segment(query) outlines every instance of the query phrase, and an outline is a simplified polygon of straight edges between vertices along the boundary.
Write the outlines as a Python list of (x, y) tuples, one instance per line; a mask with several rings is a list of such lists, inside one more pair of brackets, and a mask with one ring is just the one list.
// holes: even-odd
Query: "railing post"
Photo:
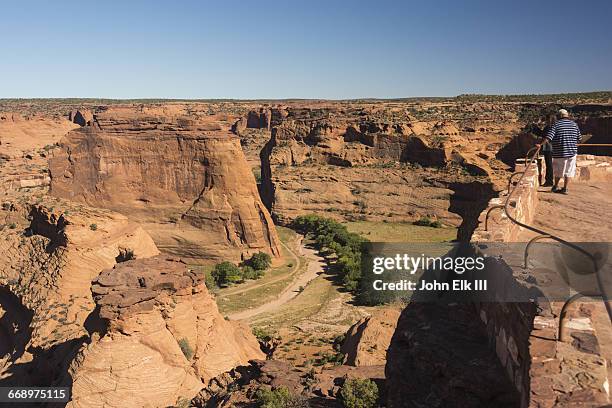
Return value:
[(535, 242), (541, 239), (547, 238), (551, 238), (552, 237), (548, 234), (541, 234), (531, 239), (527, 244), (525, 248), (524, 255), (524, 269), (527, 269), (528, 265), (528, 255), (530, 246)]
[(491, 207), (490, 207), (486, 214), (485, 221), (485, 231), (488, 231), (488, 222), (489, 216), (492, 210), (497, 209), (503, 209), (504, 207), (504, 205), (496, 205)]

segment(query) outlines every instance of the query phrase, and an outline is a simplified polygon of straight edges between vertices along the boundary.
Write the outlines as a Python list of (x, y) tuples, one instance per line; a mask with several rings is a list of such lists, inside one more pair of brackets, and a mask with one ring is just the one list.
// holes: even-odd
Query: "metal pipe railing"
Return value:
[(510, 190), (512, 183), (512, 182), (515, 176), (523, 174), (525, 172), (515, 172), (509, 177), (507, 189), (507, 194), (511, 193), (510, 192)]
[(583, 297), (602, 297), (601, 294), (593, 293), (584, 293), (578, 292), (570, 297), (564, 304), (560, 312), (557, 338), (563, 342), (565, 338), (564, 331), (565, 324), (564, 324), (567, 311), (570, 305), (579, 299)]
[[(601, 296), (612, 324), (612, 307), (610, 304), (609, 297), (604, 286), (602, 278), (598, 267), (596, 258), (592, 254), (581, 247), (565, 240), (550, 233), (517, 220), (509, 211), (510, 203), (512, 196), (515, 192), (523, 180), (529, 169), (533, 164), (535, 160), (539, 155), (541, 146), (535, 146), (528, 151), (525, 157), (525, 169), (514, 188), (509, 192), (503, 205), (503, 209), (507, 217), (514, 223), (519, 226), (542, 235), (547, 235), (549, 238), (575, 250), (587, 256), (592, 262), (598, 286), (600, 293), (596, 296)], [(560, 317), (559, 328), (563, 328), (563, 320), (565, 316), (565, 312), (568, 306), (575, 300), (583, 296), (595, 296), (594, 294), (578, 296), (576, 294), (565, 302)], [(560, 330), (558, 340), (561, 340), (561, 332)], [(533, 156), (529, 156), (533, 151)]]
[(533, 243), (541, 239), (550, 238), (550, 234), (545, 234), (541, 235), (538, 235), (530, 240), (527, 244), (525, 248), (524, 255), (524, 269), (528, 269), (528, 259), (529, 249)]
[(485, 231), (488, 231), (488, 222), (490, 213), (495, 209), (503, 209), (504, 207), (504, 205), (494, 205), (496, 206), (491, 206), (488, 210), (485, 217)]

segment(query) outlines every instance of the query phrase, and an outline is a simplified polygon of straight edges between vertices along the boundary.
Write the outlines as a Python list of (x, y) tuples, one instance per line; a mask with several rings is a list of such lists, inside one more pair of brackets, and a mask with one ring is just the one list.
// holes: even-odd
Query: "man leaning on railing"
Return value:
[[(559, 119), (549, 129), (545, 137), (552, 145), (554, 183), (551, 192), (567, 194), (568, 192), (569, 179), (575, 177), (576, 169), (576, 160), (578, 145), (582, 137), (579, 127), (574, 121), (570, 120), (568, 111), (561, 108), (558, 112)], [(564, 178), (564, 184), (562, 189), (558, 189), (561, 178)], [(536, 146), (542, 146), (541, 140)]]

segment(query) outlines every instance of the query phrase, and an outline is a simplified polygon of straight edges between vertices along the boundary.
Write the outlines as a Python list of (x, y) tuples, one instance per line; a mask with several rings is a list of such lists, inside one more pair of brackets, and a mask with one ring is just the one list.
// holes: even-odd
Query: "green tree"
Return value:
[(218, 286), (225, 286), (242, 281), (243, 279), (242, 275), (242, 271), (237, 266), (230, 262), (226, 261), (216, 264), (211, 274), (215, 281)]
[(274, 337), (269, 332), (262, 328), (255, 327), (252, 330), (253, 335), (259, 340), (257, 341), (265, 342), (269, 342)]
[(353, 379), (347, 379), (341, 389), (340, 393), (343, 405), (346, 408), (373, 408), (377, 406), (378, 396), (378, 388), (374, 382), (368, 379), (351, 378)]
[(242, 269), (242, 275), (244, 279), (252, 279), (250, 280), (258, 279), (260, 276), (258, 272), (252, 266), (248, 265), (244, 265), (241, 269)]
[(271, 265), (271, 255), (261, 251), (256, 253), (247, 261), (247, 265), (251, 266), (254, 269), (258, 271), (267, 270)]
[(218, 287), (217, 283), (215, 279), (212, 275), (212, 273), (206, 273), (205, 276), (205, 284), (208, 290)]
[(363, 244), (368, 241), (357, 234), (349, 232), (345, 226), (334, 220), (314, 215), (298, 216), (291, 225), (297, 230), (312, 237), (314, 239), (316, 246), (320, 249), (326, 248), (336, 255), (336, 261), (335, 265), (345, 288), (350, 291), (356, 293), (360, 287), (359, 283), (362, 278), (361, 269), (361, 262), (362, 250)]

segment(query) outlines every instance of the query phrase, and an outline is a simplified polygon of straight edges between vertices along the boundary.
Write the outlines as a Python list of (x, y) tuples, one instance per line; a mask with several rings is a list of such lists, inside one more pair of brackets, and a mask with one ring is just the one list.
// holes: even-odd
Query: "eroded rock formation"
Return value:
[(95, 125), (82, 128), (69, 133), (63, 142), (61, 151), (50, 160), (51, 181), (51, 194), (95, 206), (112, 209), (142, 223), (162, 251), (198, 260), (205, 259), (237, 260), (249, 253), (261, 251), (279, 255), (278, 239), (271, 219), (259, 197), (253, 174), (246, 164), (239, 142), (230, 132), (221, 129), (218, 117), (202, 119), (187, 117), (184, 111), (135, 109), (131, 107), (109, 109), (96, 115)]
[(387, 358), (387, 351), (396, 327), (401, 310), (398, 308), (384, 308), (373, 313), (371, 316), (361, 319), (350, 328), (342, 345), (341, 352), (345, 354), (345, 364), (356, 366), (371, 366), (384, 365)]
[(87, 321), (95, 306), (90, 290), (91, 281), (104, 269), (111, 267), (117, 262), (117, 256), (123, 251), (127, 251), (135, 258), (153, 256), (159, 253), (153, 241), (145, 231), (122, 215), (110, 211), (74, 206), (64, 200), (49, 200), (39, 204), (4, 203), (0, 215), (5, 222), (0, 227), (0, 250), (10, 262), (0, 262), (0, 288), (4, 288), (6, 295), (2, 301), (7, 317), (0, 324), (13, 339), (4, 372), (0, 376), (7, 377), (8, 382), (21, 385), (54, 382), (61, 374), (62, 366), (71, 360), (71, 354), (88, 335)]
[(193, 406), (203, 408), (230, 408), (243, 406), (248, 407), (257, 405), (254, 401), (257, 390), (262, 389), (276, 389), (282, 387), (286, 388), (295, 398), (292, 407), (336, 407), (341, 406), (340, 390), (345, 381), (353, 378), (370, 379), (377, 384), (381, 392), (385, 392), (382, 386), (384, 379), (384, 366), (351, 367), (343, 365), (325, 369), (317, 373), (295, 367), (285, 362), (273, 360), (252, 360), (249, 365), (236, 368), (213, 379), (191, 402)]
[[(313, 212), (344, 220), (397, 221), (411, 221), (426, 216), (440, 219), (451, 225), (461, 225), (463, 214), (454, 213), (451, 199), (454, 188), (453, 183), (476, 183), (489, 184), (493, 189), (501, 187), (500, 179), (507, 169), (506, 165), (494, 158), (497, 150), (518, 126), (515, 118), (506, 124), (488, 123), (483, 112), (476, 113), (469, 119), (435, 120), (419, 112), (417, 118), (391, 103), (378, 106), (351, 106), (344, 109), (328, 104), (319, 108), (298, 106), (276, 107), (271, 109), (271, 138), (261, 149), (261, 197), (277, 221), (285, 223), (301, 213)], [(246, 146), (260, 139), (259, 134), (242, 132), (241, 136)], [(478, 207), (481, 201), (485, 203), (491, 196), (475, 197), (473, 205)]]
[(127, 261), (101, 273), (92, 286), (92, 291), (99, 309), (100, 327), (89, 344), (82, 349), (70, 368), (73, 385), (72, 407), (122, 406), (127, 407), (153, 406), (160, 407), (171, 406), (183, 399), (191, 399), (210, 379), (239, 365), (245, 365), (250, 360), (264, 357), (255, 338), (247, 327), (235, 322), (226, 321), (219, 313), (203, 282), (205, 276), (190, 271), (184, 263), (162, 257)]

